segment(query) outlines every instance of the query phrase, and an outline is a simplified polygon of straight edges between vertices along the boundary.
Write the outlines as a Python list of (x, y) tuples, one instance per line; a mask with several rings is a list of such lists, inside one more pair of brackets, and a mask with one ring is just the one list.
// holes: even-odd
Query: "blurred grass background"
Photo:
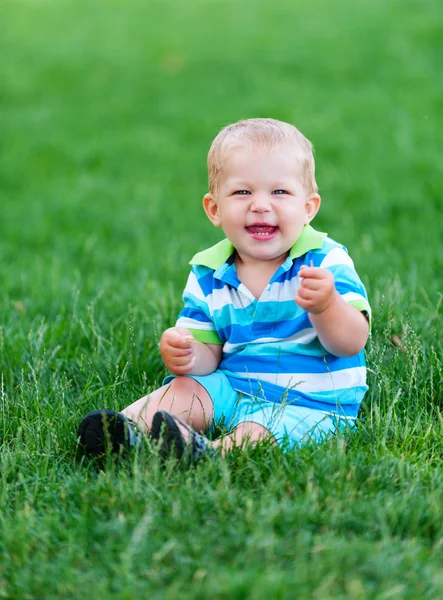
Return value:
[[(261, 598), (265, 590), (270, 597), (441, 598), (442, 482), (442, 267), (443, 102), (441, 2), (435, 0), (315, 1), (147, 0), (0, 0), (0, 259), (1, 477), (0, 597), (52, 598), (85, 596), (80, 586), (101, 597)], [(157, 347), (158, 335), (175, 321), (190, 257), (222, 236), (204, 217), (200, 200), (207, 189), (205, 155), (216, 132), (229, 122), (253, 116), (270, 116), (295, 123), (314, 144), (322, 207), (314, 225), (347, 246), (366, 285), (374, 308), (373, 342), (368, 349), (371, 383), (358, 436), (284, 458), (258, 453), (184, 475), (171, 471), (164, 475), (143, 456), (126, 467), (103, 470), (75, 461), (75, 429), (82, 414), (95, 407), (120, 408), (161, 383), (164, 373)], [(393, 333), (401, 337), (403, 349), (390, 343)]]

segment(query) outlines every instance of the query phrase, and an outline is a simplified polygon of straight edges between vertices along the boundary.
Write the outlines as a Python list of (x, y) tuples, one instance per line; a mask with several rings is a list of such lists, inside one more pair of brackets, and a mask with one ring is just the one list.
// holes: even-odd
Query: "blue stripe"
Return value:
[[(280, 302), (260, 302), (259, 307), (256, 303), (252, 303), (248, 306), (236, 308), (231, 303), (220, 308), (214, 308), (213, 317), (216, 328), (222, 328), (229, 324), (237, 325), (250, 328), (254, 321), (254, 313), (260, 313), (260, 321), (255, 320), (255, 323), (275, 323), (276, 331), (282, 331), (276, 336), (285, 338), (292, 335), (301, 328), (311, 327), (306, 311), (301, 308), (292, 300)], [(283, 323), (283, 327), (279, 327), (279, 322)]]
[(234, 377), (228, 373), (227, 375), (234, 389), (239, 392), (269, 401), (277, 403), (285, 403), (330, 412), (332, 411), (347, 416), (356, 417), (362, 400), (367, 389), (367, 386), (363, 386), (331, 392), (321, 393), (312, 393), (308, 396), (296, 390), (284, 390), (280, 387), (266, 382), (260, 382)]
[(191, 293), (186, 291), (183, 294), (184, 306), (183, 310), (188, 309), (197, 310), (210, 317), (210, 312), (209, 307), (207, 302), (198, 298)]
[(321, 252), (326, 256), (327, 254), (333, 250), (338, 248), (343, 249), (347, 254), (348, 252), (346, 248), (346, 247), (341, 244), (330, 238), (329, 239), (325, 238), (324, 237), (322, 248), (320, 251)]
[(223, 307), (214, 309), (213, 317), (216, 328), (222, 328), (230, 324), (235, 324), (243, 327), (248, 326), (253, 322), (253, 317), (255, 306), (252, 302), (250, 305), (243, 308), (236, 308), (231, 304), (224, 305)]
[(350, 267), (346, 265), (335, 265), (327, 268), (334, 276), (336, 289), (341, 295), (350, 292), (360, 293), (366, 300), (367, 298), (366, 291), (356, 272)]
[(246, 358), (240, 354), (224, 354), (219, 368), (226, 369), (247, 376), (247, 372), (256, 373), (294, 373), (321, 374), (359, 367), (364, 365), (364, 355), (363, 351), (358, 355), (347, 358), (343, 357), (339, 357), (329, 354), (325, 356), (299, 355), (295, 356), (284, 353), (278, 356), (274, 355), (248, 356)]
[(320, 266), (326, 255), (323, 251), (314, 251), (306, 254), (302, 263), (300, 264), (304, 264), (307, 266), (311, 266), (311, 264), (315, 267), (320, 267)]
[(254, 359), (254, 357), (269, 356), (276, 360), (276, 358), (284, 354), (292, 356), (293, 360), (296, 355), (322, 356), (323, 357), (325, 353), (317, 340), (307, 344), (298, 343), (295, 341), (277, 340), (274, 342), (267, 342), (266, 344), (254, 343), (245, 343), (235, 348), (235, 352), (225, 352), (225, 357), (234, 356), (240, 354), (244, 358), (245, 362)]
[(177, 318), (185, 317), (193, 320), (198, 322), (207, 323), (212, 323), (212, 320), (205, 314), (202, 311), (188, 307), (184, 307)]
[(295, 259), (291, 267), (287, 270), (285, 270), (278, 274), (272, 281), (273, 282), (281, 283), (288, 280), (291, 280), (298, 276), (299, 270), (303, 265), (310, 266), (319, 267), (326, 255), (326, 253), (318, 250), (309, 252), (303, 256)]
[[(218, 322), (214, 318), (214, 323), (219, 335), (233, 344), (242, 343), (246, 341), (250, 342), (261, 337), (272, 337), (279, 338), (283, 340), (293, 335), (301, 330), (312, 326), (305, 312), (301, 317), (292, 321), (271, 322), (261, 322), (247, 323), (243, 325), (237, 324), (227, 325), (224, 327), (220, 327)], [(269, 327), (269, 323), (272, 323), (272, 327)]]
[(221, 288), (224, 287), (224, 284), (213, 278), (213, 273), (211, 270), (207, 269), (208, 272), (199, 276), (196, 274), (198, 279), (198, 283), (203, 293), (206, 297), (212, 294), (213, 289)]

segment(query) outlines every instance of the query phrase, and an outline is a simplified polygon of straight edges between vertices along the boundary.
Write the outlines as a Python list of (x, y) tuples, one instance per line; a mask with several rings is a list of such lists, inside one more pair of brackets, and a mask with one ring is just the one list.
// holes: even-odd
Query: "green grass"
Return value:
[[(442, 163), (443, 31), (438, 0), (233, 1), (1, 0), (0, 65), (0, 444), (0, 598), (29, 599), (92, 598), (141, 599), (437, 598), (443, 597), (443, 488)], [(221, 239), (203, 215), (201, 199), (206, 190), (205, 155), (215, 132), (227, 123), (250, 116), (272, 116), (295, 123), (314, 142), (322, 206), (314, 226), (346, 244), (368, 289), (374, 312), (373, 336), (367, 350), (371, 386), (362, 409), (359, 430), (326, 443), (283, 455), (266, 447), (236, 454), (186, 473), (173, 466), (162, 472), (155, 456), (133, 456), (119, 464), (86, 462), (76, 452), (76, 428), (83, 414), (96, 407), (121, 408), (160, 384), (164, 373), (157, 345), (160, 332), (175, 322), (191, 254)], [(402, 348), (390, 342), (393, 335), (401, 336)]]

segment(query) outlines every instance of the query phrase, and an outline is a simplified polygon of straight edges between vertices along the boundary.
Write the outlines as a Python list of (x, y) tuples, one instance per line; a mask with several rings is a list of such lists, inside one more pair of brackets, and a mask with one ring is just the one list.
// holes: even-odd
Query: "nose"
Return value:
[(267, 194), (255, 194), (252, 196), (251, 209), (252, 211), (261, 213), (270, 211), (270, 203)]

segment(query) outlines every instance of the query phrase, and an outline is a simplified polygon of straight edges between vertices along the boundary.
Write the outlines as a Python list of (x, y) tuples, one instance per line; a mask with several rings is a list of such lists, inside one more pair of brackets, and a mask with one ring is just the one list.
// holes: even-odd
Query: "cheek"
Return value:
[(230, 206), (225, 208), (220, 214), (221, 219), (225, 221), (230, 223), (235, 222), (240, 218), (240, 212), (236, 206)]
[(279, 216), (282, 220), (288, 224), (293, 224), (291, 225), (296, 226), (299, 222), (304, 220), (306, 216), (306, 212), (303, 208), (299, 207), (285, 207), (283, 210), (279, 211)]

